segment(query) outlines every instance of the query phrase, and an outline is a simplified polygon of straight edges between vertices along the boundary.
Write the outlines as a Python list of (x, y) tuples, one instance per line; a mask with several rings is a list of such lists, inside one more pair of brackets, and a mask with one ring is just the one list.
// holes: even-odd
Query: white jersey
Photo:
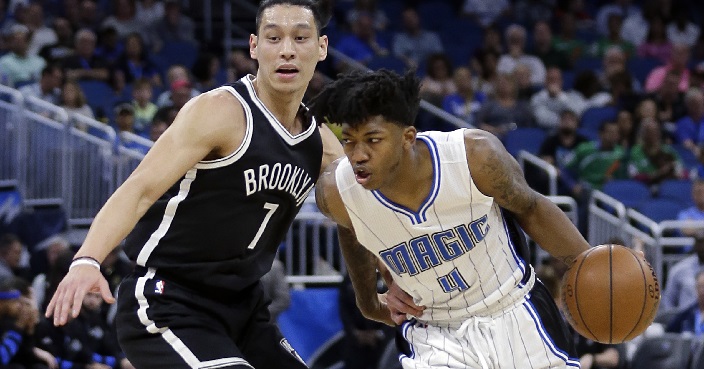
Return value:
[(414, 303), (428, 307), (419, 320), (436, 324), (464, 322), (470, 316), (488, 316), (511, 307), (522, 299), (531, 289), (535, 280), (531, 267), (519, 251), (521, 239), (513, 221), (507, 218), (493, 198), (480, 193), (472, 179), (466, 157), (463, 129), (450, 132), (428, 132), (418, 134), (417, 138), (428, 146), (432, 160), (434, 173), (431, 191), (417, 212), (394, 203), (378, 191), (368, 191), (356, 182), (350, 162), (343, 158), (336, 171), (337, 186), (350, 217), (359, 242), (382, 260), (392, 273), (396, 283), (414, 298)]

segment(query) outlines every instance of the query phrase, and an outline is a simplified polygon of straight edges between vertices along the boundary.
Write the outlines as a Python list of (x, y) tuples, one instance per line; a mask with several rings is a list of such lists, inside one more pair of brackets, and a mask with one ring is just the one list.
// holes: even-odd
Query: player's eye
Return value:
[(371, 143), (377, 143), (381, 141), (381, 139), (379, 138), (370, 138), (369, 141)]

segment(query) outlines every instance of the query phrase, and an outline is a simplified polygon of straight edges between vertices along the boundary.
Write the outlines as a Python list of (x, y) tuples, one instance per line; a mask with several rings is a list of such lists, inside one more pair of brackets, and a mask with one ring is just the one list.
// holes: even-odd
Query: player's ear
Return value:
[(322, 61), (326, 59), (328, 52), (328, 48), (329, 40), (327, 35), (321, 35), (319, 38), (319, 61)]
[(250, 57), (253, 59), (257, 59), (257, 52), (258, 36), (254, 34), (250, 34), (249, 43), (249, 47)]
[(416, 128), (413, 126), (409, 126), (404, 128), (403, 132), (403, 136), (404, 146), (406, 149), (410, 149), (415, 143), (417, 132)]

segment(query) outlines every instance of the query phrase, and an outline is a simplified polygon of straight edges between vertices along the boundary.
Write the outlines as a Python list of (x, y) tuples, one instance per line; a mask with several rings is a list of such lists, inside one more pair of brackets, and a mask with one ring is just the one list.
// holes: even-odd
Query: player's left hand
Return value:
[(425, 309), (425, 306), (419, 306), (415, 304), (412, 297), (404, 291), (392, 280), (391, 283), (387, 281), (388, 285), (388, 290), (386, 293), (386, 302), (391, 314), (391, 318), (395, 324), (400, 325), (407, 319), (407, 315), (411, 315), (416, 317), (420, 317)]

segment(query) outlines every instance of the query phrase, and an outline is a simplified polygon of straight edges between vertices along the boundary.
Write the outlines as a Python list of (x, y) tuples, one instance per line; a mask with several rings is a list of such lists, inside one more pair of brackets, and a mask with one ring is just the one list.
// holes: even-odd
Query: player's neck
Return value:
[(271, 87), (263, 87), (255, 78), (254, 87), (258, 97), (266, 107), (282, 125), (286, 129), (293, 135), (300, 133), (302, 128), (302, 124), (297, 118), (297, 114), (300, 108), (305, 91), (298, 92), (284, 93), (278, 91), (274, 91)]
[(428, 196), (432, 185), (434, 173), (432, 161), (428, 147), (424, 142), (417, 140), (412, 150), (406, 155), (401, 160), (394, 176), (396, 180), (390, 181), (390, 185), (381, 188), (380, 191), (389, 199), (412, 210), (417, 210), (423, 203)]

